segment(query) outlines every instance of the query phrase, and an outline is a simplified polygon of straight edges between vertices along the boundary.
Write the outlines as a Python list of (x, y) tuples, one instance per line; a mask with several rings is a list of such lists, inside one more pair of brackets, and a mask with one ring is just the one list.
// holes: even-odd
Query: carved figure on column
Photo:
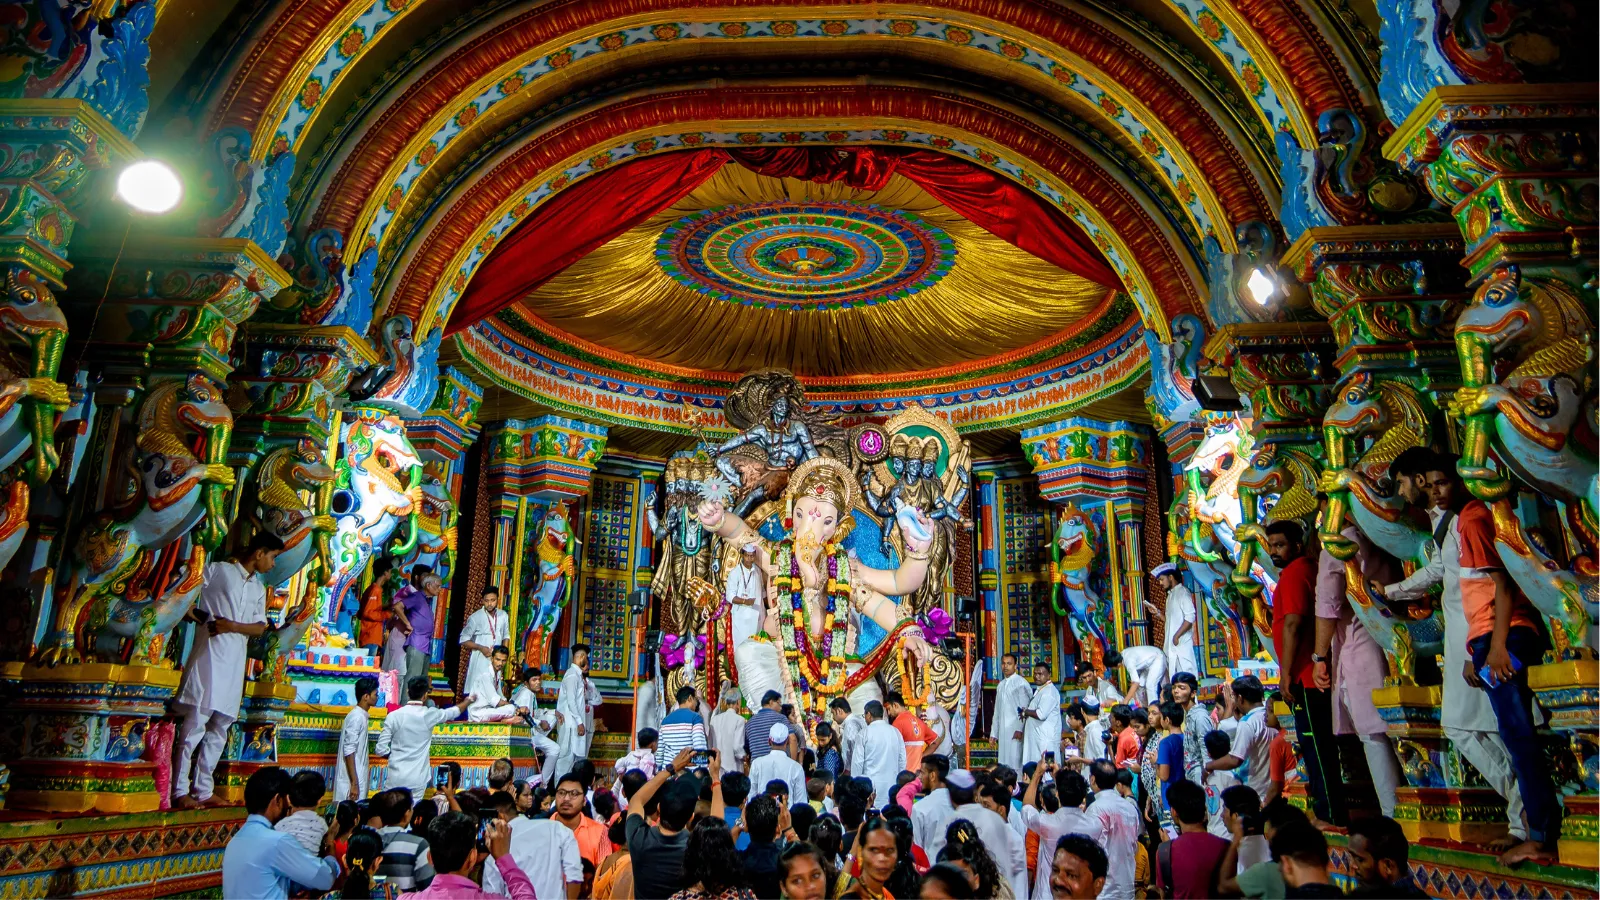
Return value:
[(959, 437), (950, 423), (919, 408), (895, 415), (883, 428), (888, 436), (889, 456), (872, 468), (862, 467), (860, 476), (864, 505), (882, 520), (883, 538), (879, 549), (887, 560), (891, 548), (903, 558), (908, 529), (916, 529), (916, 512), (936, 524), (931, 536), (929, 570), (936, 574), (906, 599), (913, 614), (921, 615), (938, 603), (943, 587), (942, 575), (950, 566), (956, 533), (962, 522), (961, 510), (970, 486), (970, 445)]
[[(270, 596), (272, 589), (284, 584), (310, 564), (303, 591), (281, 615), (277, 626), (251, 641), (250, 655), (267, 663), (261, 681), (282, 681), (288, 656), (303, 637), (317, 615), (318, 601), (332, 571), (331, 537), (337, 526), (332, 516), (315, 512), (315, 496), (334, 479), (334, 470), (324, 462), (326, 454), (313, 440), (301, 439), (295, 448), (282, 447), (267, 455), (258, 469), (254, 517), (257, 528), (271, 533), (283, 541), (285, 549), (279, 553), (273, 567), (262, 575)], [(313, 492), (312, 506), (301, 499), (301, 491)]]
[[(360, 409), (345, 427), (345, 456), (337, 463), (333, 513), (336, 523), (334, 542), (334, 574), (322, 619), (335, 625), (334, 630), (350, 634), (359, 599), (353, 587), (367, 563), (405, 519), (413, 520), (420, 514), (422, 465), (398, 418), (374, 410)], [(386, 548), (392, 556), (410, 552), (410, 546)], [(409, 543), (414, 543), (416, 530), (411, 526)]]
[(1249, 470), (1238, 480), (1242, 522), (1234, 533), (1241, 546), (1239, 563), (1233, 574), (1233, 584), (1250, 602), (1251, 626), (1263, 650), (1275, 653), (1272, 637), (1272, 613), (1265, 587), (1250, 574), (1251, 565), (1270, 566), (1270, 558), (1266, 551), (1264, 526), (1272, 521), (1283, 520), (1311, 521), (1318, 509), (1317, 482), (1321, 464), (1309, 451), (1285, 442), (1269, 442), (1260, 444), (1251, 458)]
[(566, 606), (572, 593), (575, 570), (574, 557), (578, 542), (572, 531), (566, 503), (552, 502), (543, 516), (534, 549), (537, 562), (537, 579), (529, 590), (529, 604), (532, 616), (522, 638), (524, 665), (539, 666), (546, 662), (548, 638), (558, 623), (561, 612)]
[(20, 546), (27, 532), (32, 486), (44, 485), (60, 462), (54, 442), (54, 428), (59, 415), (71, 403), (66, 386), (55, 381), (67, 332), (67, 322), (45, 282), (26, 268), (10, 267), (6, 272), (6, 292), (0, 299), (0, 398), (0, 492), (0, 570), (5, 567)]
[(1224, 634), (1231, 660), (1244, 658), (1247, 642), (1244, 618), (1229, 600), (1227, 587), (1243, 553), (1236, 532), (1243, 520), (1237, 483), (1248, 470), (1254, 440), (1241, 422), (1234, 418), (1207, 426), (1207, 434), (1183, 470), (1187, 488), (1181, 501), (1189, 514), (1184, 543), (1177, 549), (1201, 584), (1202, 594), (1213, 619), (1226, 624)]
[(1067, 615), (1074, 635), (1082, 647), (1096, 679), (1105, 672), (1107, 654), (1111, 649), (1099, 620), (1101, 600), (1089, 585), (1089, 575), (1096, 551), (1094, 541), (1096, 534), (1089, 516), (1073, 504), (1069, 503), (1063, 507), (1053, 539), (1059, 558), (1051, 567), (1052, 582), (1061, 584), (1068, 608), (1056, 607), (1057, 615)]
[(647, 511), (647, 519), (659, 545), (651, 587), (653, 597), (662, 604), (659, 624), (663, 634), (681, 636), (690, 632), (694, 619), (692, 584), (696, 581), (710, 581), (716, 552), (712, 545), (713, 536), (708, 534), (695, 514), (695, 509), (703, 499), (702, 484), (715, 471), (709, 461), (693, 456), (677, 456), (668, 461), (664, 475), (665, 482), (664, 511), (658, 518), (653, 509)]

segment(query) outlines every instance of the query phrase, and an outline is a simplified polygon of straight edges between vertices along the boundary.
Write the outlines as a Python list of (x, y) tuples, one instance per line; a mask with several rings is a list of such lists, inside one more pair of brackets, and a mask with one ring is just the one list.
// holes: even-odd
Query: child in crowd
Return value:
[[(1209, 816), (1208, 831), (1219, 837), (1228, 838), (1231, 834), (1223, 815), (1223, 794), (1229, 789), (1239, 785), (1240, 781), (1234, 770), (1215, 770), (1207, 774), (1205, 784), (1206, 804)], [(1204, 743), (1208, 759), (1217, 760), (1229, 755), (1231, 744), (1229, 734), (1220, 730), (1214, 730), (1206, 735)]]
[(322, 775), (314, 771), (304, 770), (293, 776), (289, 796), (292, 807), (291, 812), (276, 823), (275, 830), (290, 834), (310, 853), (321, 856), (323, 851), (322, 844), (328, 830), (328, 823), (318, 809), (326, 792), (326, 781)]

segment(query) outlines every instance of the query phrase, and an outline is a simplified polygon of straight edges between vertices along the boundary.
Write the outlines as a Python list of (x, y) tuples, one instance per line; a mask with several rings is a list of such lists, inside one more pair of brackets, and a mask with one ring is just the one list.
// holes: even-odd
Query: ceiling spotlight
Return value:
[(141, 213), (156, 215), (167, 213), (174, 209), (182, 199), (183, 187), (178, 175), (168, 164), (155, 160), (140, 160), (129, 165), (118, 175), (116, 194), (128, 206)]
[(1251, 269), (1245, 281), (1245, 287), (1251, 298), (1256, 305), (1267, 309), (1278, 293), (1277, 281), (1262, 268), (1258, 266)]

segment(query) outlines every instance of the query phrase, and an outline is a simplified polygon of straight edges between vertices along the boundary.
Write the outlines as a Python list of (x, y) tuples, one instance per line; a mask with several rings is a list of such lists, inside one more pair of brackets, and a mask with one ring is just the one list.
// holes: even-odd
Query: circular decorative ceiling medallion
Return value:
[(712, 208), (686, 216), (668, 227), (658, 240), (655, 256), (660, 266), (675, 280), (698, 293), (749, 306), (794, 311), (852, 309), (908, 297), (939, 281), (953, 266), (956, 254), (954, 242), (941, 230), (908, 213), (868, 205), (836, 202), (808, 203), (770, 202)]

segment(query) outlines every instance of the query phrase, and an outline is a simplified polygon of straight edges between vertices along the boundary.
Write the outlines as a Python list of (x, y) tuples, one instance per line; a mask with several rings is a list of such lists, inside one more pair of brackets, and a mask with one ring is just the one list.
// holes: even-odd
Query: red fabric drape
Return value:
[(668, 153), (635, 160), (583, 180), (562, 191), (539, 208), (533, 218), (517, 226), (477, 269), (444, 331), (451, 335), (523, 298), (577, 260), (683, 198), (723, 166), (728, 158), (720, 151), (695, 151), (683, 153)]
[(880, 190), (896, 172), (908, 178), (955, 212), (1006, 241), (1065, 270), (1112, 288), (1121, 282), (1097, 248), (1073, 221), (1016, 183), (963, 160), (930, 150), (868, 147), (757, 147), (676, 152), (632, 161), (580, 181), (545, 204), (533, 218), (517, 227), (478, 269), (445, 330), (450, 335), (522, 299), (578, 259), (679, 201), (731, 159), (759, 174), (845, 184), (861, 190)]

